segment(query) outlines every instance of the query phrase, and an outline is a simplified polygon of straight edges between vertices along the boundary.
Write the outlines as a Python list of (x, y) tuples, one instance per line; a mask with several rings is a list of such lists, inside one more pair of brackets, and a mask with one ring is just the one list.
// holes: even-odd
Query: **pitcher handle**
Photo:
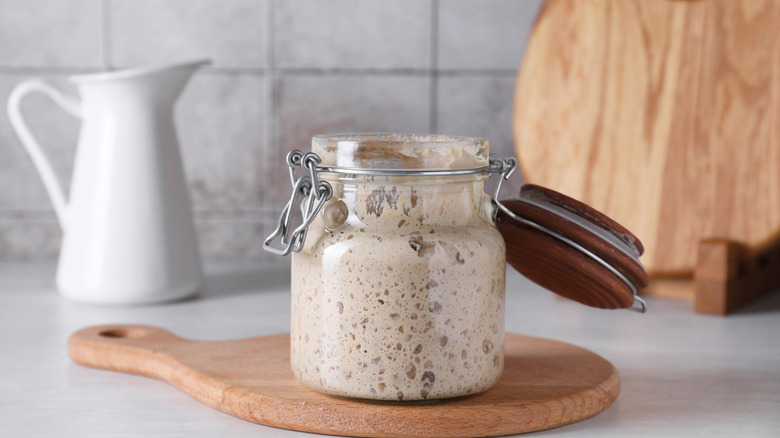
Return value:
[(45, 187), (52, 202), (61, 227), (65, 230), (66, 200), (62, 186), (58, 180), (48, 159), (35, 138), (30, 131), (21, 114), (20, 107), (23, 96), (33, 92), (39, 92), (49, 97), (64, 110), (77, 118), (81, 118), (81, 105), (77, 99), (65, 95), (50, 84), (40, 79), (30, 79), (17, 85), (10, 94), (7, 105), (7, 109), (11, 125), (31, 158), (43, 181)]

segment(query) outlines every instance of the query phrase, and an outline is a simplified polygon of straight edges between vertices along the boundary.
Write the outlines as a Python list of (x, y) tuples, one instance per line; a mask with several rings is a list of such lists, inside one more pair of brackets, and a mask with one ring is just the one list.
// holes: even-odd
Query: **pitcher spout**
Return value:
[(201, 67), (211, 64), (210, 60), (203, 60), (194, 61), (158, 66), (134, 68), (72, 76), (68, 79), (83, 90), (94, 88), (90, 85), (98, 85), (103, 93), (107, 86), (132, 83), (136, 89), (135, 93), (139, 92), (138, 88), (145, 89), (148, 93), (141, 93), (150, 96), (154, 96), (160, 99), (174, 101), (183, 90), (193, 73)]

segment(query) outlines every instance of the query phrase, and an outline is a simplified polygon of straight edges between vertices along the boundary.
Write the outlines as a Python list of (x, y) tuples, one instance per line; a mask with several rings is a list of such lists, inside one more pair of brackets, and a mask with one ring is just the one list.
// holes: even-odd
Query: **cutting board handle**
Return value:
[(137, 325), (104, 325), (89, 327), (78, 331), (69, 337), (68, 346), (68, 354), (73, 361), (86, 366), (147, 376), (167, 380), (179, 362), (168, 354), (177, 344), (189, 342), (163, 329), (151, 326)]

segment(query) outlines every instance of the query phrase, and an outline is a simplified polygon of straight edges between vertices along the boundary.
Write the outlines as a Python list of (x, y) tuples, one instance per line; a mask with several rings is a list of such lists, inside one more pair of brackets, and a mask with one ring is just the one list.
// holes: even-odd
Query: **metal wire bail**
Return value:
[[(333, 191), (332, 187), (328, 182), (319, 180), (319, 172), (356, 175), (425, 177), (436, 176), (452, 176), (478, 174), (501, 174), (493, 199), (495, 201), (503, 181), (509, 178), (517, 166), (515, 157), (500, 159), (494, 156), (489, 157), (489, 165), (468, 169), (363, 169), (320, 166), (322, 159), (313, 152), (306, 153), (294, 149), (286, 157), (293, 191), (281, 214), (276, 228), (272, 234), (267, 237), (263, 245), (264, 249), (275, 254), (284, 256), (292, 252), (300, 252), (303, 248), (308, 227), (327, 201), (332, 197)], [(292, 229), (293, 209), (300, 203), (304, 219), (296, 228)], [(276, 247), (271, 244), (279, 237), (281, 242), (281, 247)], [(296, 178), (296, 170), (303, 170), (308, 173)]]
[[(332, 197), (333, 191), (332, 186), (326, 181), (320, 181), (317, 166), (321, 161), (320, 157), (313, 153), (304, 153), (298, 150), (294, 150), (287, 154), (287, 161), (293, 191), (281, 214), (276, 228), (272, 234), (267, 237), (263, 245), (265, 250), (278, 255), (284, 256), (292, 252), (300, 252), (303, 247), (308, 228), (325, 203)], [(301, 223), (292, 231), (293, 210), (300, 203), (303, 218)], [(281, 247), (275, 247), (271, 244), (277, 237), (281, 237)], [(296, 172), (299, 168), (309, 172), (296, 179)]]

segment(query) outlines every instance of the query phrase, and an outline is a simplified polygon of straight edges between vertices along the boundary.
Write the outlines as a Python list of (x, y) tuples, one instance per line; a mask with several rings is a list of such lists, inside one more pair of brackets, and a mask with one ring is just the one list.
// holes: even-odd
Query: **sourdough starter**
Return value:
[(481, 392), (493, 386), (503, 372), (505, 278), (505, 250), (503, 240), (490, 218), (490, 199), (482, 193), (484, 176), (436, 177), (338, 177), (332, 174), (326, 178), (334, 188), (334, 195), (310, 226), (303, 251), (293, 254), (292, 295), (291, 362), (296, 377), (308, 387), (334, 395), (381, 400), (418, 400), (454, 397)]

